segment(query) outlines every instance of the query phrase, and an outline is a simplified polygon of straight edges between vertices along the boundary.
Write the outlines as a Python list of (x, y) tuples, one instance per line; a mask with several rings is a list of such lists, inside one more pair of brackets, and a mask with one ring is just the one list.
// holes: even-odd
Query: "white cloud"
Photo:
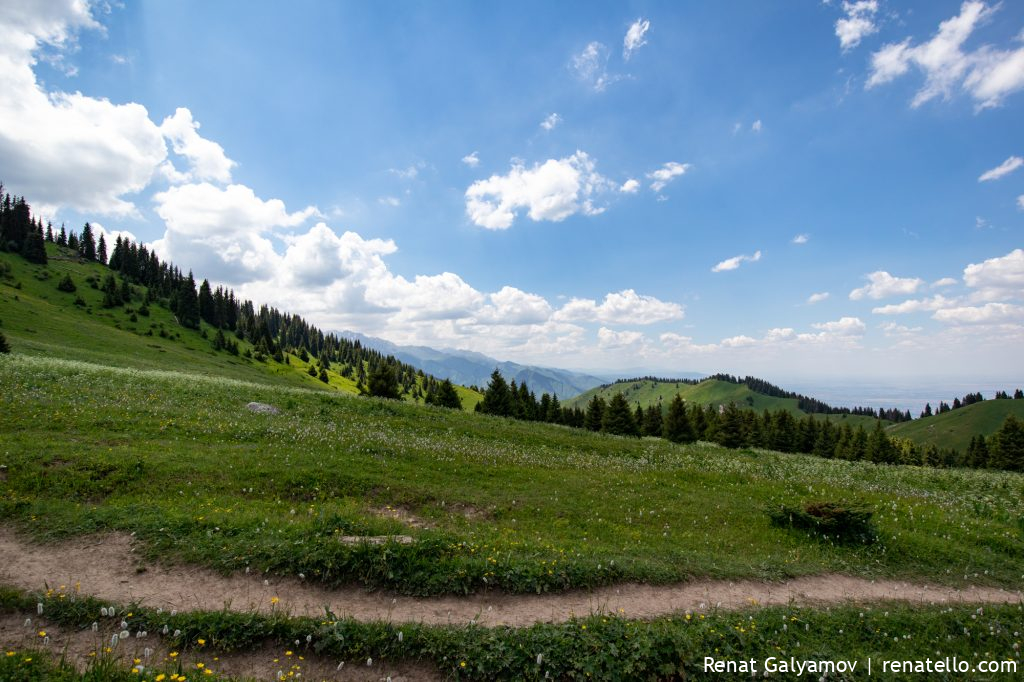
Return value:
[(959, 281), (954, 278), (950, 277), (946, 277), (938, 280), (932, 283), (931, 286), (933, 288), (939, 288), (951, 286), (956, 285)]
[(793, 244), (800, 245), (806, 244), (809, 240), (809, 234), (797, 234), (791, 241)]
[(719, 345), (725, 348), (739, 348), (752, 346), (758, 343), (757, 339), (744, 335), (739, 335), (721, 340)]
[(642, 332), (634, 331), (615, 331), (601, 326), (597, 333), (598, 347), (605, 349), (617, 349), (634, 348), (644, 345), (646, 340)]
[(984, 172), (978, 179), (979, 182), (997, 180), (1021, 167), (1024, 163), (1024, 158), (1017, 156), (1012, 156), (997, 167)]
[(157, 212), (169, 229), (184, 235), (200, 237), (215, 235), (247, 233), (264, 233), (276, 227), (296, 227), (319, 212), (313, 206), (294, 213), (287, 213), (284, 202), (278, 199), (262, 200), (247, 186), (234, 184), (222, 189), (208, 183), (198, 183), (172, 187), (153, 196)]
[(628, 61), (634, 52), (646, 44), (645, 36), (650, 27), (650, 22), (645, 19), (639, 18), (631, 24), (623, 40), (623, 56), (624, 60)]
[(471, 168), (476, 168), (480, 162), (477, 151), (473, 151), (473, 152), (461, 158), (462, 163), (463, 163)]
[(661, 168), (646, 174), (646, 177), (652, 181), (650, 186), (653, 191), (659, 192), (675, 178), (684, 174), (691, 168), (691, 164), (684, 163), (673, 162), (666, 162)]
[(812, 305), (826, 300), (830, 297), (830, 292), (821, 292), (819, 293), (814, 293), (807, 298), (807, 303)]
[(990, 302), (980, 306), (971, 306), (943, 309), (935, 312), (933, 318), (942, 322), (961, 324), (992, 324), (1024, 319), (1024, 306), (1005, 303)]
[(398, 197), (392, 196), (383, 196), (378, 198), (378, 203), (383, 206), (392, 207), (397, 207), (401, 205), (401, 201)]
[(122, 216), (136, 215), (137, 208), (125, 197), (143, 190), (167, 155), (166, 145), (158, 127), (150, 119), (146, 107), (133, 103), (116, 105), (106, 100), (73, 93), (48, 91), (37, 81), (33, 68), (44, 48), (65, 52), (73, 44), (78, 29), (100, 29), (85, 2), (68, 0), (48, 2), (0, 2), (0, 157), (3, 161), (3, 181), (10, 190), (31, 197), (36, 211), (49, 216), (64, 206), (89, 213)]
[(594, 206), (593, 201), (600, 192), (614, 189), (615, 185), (597, 172), (595, 163), (584, 151), (578, 151), (572, 156), (556, 160), (550, 159), (529, 169), (517, 161), (506, 176), (493, 175), (487, 179), (474, 182), (465, 192), (467, 213), (473, 223), (481, 227), (498, 230), (511, 227), (519, 210), (525, 208), (530, 220), (559, 222), (574, 214), (597, 215), (605, 210)]
[(977, 264), (970, 264), (964, 268), (964, 282), (975, 291), (972, 298), (976, 300), (987, 301), (1024, 297), (1024, 249), (1018, 248), (1004, 256), (989, 259)]
[(998, 106), (1006, 96), (1024, 87), (1024, 47), (1013, 50), (999, 50), (986, 45), (972, 52), (965, 52), (962, 47), (975, 29), (990, 18), (1000, 7), (990, 7), (980, 0), (962, 3), (960, 14), (941, 23), (937, 32), (929, 41), (916, 45), (908, 38), (901, 42), (888, 44), (873, 54), (871, 75), (866, 84), (868, 88), (887, 83), (907, 73), (913, 65), (925, 75), (925, 84), (915, 95), (911, 105), (916, 107), (938, 96), (949, 99), (957, 88), (967, 92), (975, 100), (977, 109)]
[(602, 92), (611, 84), (620, 79), (618, 76), (609, 75), (607, 71), (608, 49), (605, 45), (597, 41), (592, 41), (580, 53), (573, 56), (570, 62), (570, 67), (579, 80), (583, 82), (597, 92)]
[(877, 0), (861, 0), (854, 2), (843, 2), (843, 9), (846, 16), (836, 21), (835, 28), (835, 34), (839, 38), (841, 47), (844, 51), (857, 46), (863, 38), (876, 32), (878, 28), (874, 22), (874, 16), (878, 9)]
[(851, 291), (848, 297), (852, 300), (859, 300), (863, 298), (879, 299), (896, 295), (907, 295), (915, 293), (924, 282), (919, 278), (898, 278), (884, 271), (877, 271), (865, 276), (869, 280), (869, 284)]
[(619, 188), (620, 193), (634, 194), (639, 190), (640, 184), (638, 180), (631, 178), (625, 181)]
[(553, 130), (562, 120), (561, 116), (557, 113), (551, 113), (540, 123), (540, 127), (547, 131)]
[(937, 295), (931, 298), (919, 299), (910, 299), (897, 304), (891, 304), (871, 309), (874, 314), (890, 315), (905, 314), (924, 311), (934, 311), (957, 305), (958, 300), (947, 298), (941, 295)]
[(403, 169), (396, 169), (394, 168), (388, 169), (388, 172), (403, 180), (413, 180), (417, 177), (420, 170), (426, 165), (424, 163), (411, 165)]
[(627, 289), (620, 292), (607, 294), (601, 305), (592, 299), (573, 298), (555, 313), (554, 319), (561, 321), (578, 321), (599, 322), (607, 324), (648, 324), (676, 319), (682, 319), (684, 315), (683, 307), (675, 303), (661, 301), (652, 296), (638, 294), (632, 289)]
[(866, 326), (858, 317), (843, 317), (838, 320), (822, 323), (817, 323), (810, 325), (814, 328), (833, 335), (840, 336), (850, 336), (863, 335), (866, 330)]
[(552, 306), (541, 296), (525, 292), (510, 286), (505, 286), (499, 291), (489, 295), (489, 305), (481, 309), (476, 315), (477, 321), (500, 323), (508, 325), (542, 324), (548, 321), (552, 316)]
[(1024, 195), (1020, 195), (1017, 199), (1018, 207), (1022, 210), (1024, 210)]
[(759, 119), (753, 122), (751, 126), (751, 130), (756, 133), (761, 133), (763, 126), (762, 121)]
[(762, 255), (760, 249), (753, 254), (749, 256), (745, 255), (739, 255), (722, 261), (715, 265), (711, 270), (713, 272), (719, 272), (735, 270), (744, 262), (758, 262)]
[[(197, 134), (200, 124), (193, 120), (191, 111), (186, 108), (177, 108), (173, 116), (166, 117), (160, 127), (161, 133), (171, 142), (174, 153), (185, 157), (189, 162), (191, 170), (177, 181), (194, 180), (210, 180), (225, 183), (231, 182), (231, 168), (237, 164), (226, 156), (224, 149), (220, 144), (204, 138)], [(167, 174), (170, 180), (176, 174)]]
[(921, 327), (909, 327), (892, 322), (882, 323), (879, 327), (884, 331), (886, 336), (891, 337), (903, 338), (915, 335), (921, 332), (923, 328)]

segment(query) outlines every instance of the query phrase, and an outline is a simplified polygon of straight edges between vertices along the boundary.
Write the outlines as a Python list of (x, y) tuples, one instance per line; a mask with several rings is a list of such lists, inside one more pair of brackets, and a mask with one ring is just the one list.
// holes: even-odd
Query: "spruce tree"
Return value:
[(744, 446), (745, 442), (743, 426), (743, 417), (740, 410), (735, 403), (730, 403), (723, 411), (716, 430), (715, 437), (715, 442), (724, 447), (731, 448), (739, 448)]
[(886, 434), (880, 420), (876, 422), (875, 427), (867, 443), (867, 449), (866, 458), (871, 462), (888, 464), (895, 463), (897, 458), (895, 448), (892, 442)]
[(584, 423), (585, 428), (592, 431), (599, 431), (602, 425), (604, 413), (606, 406), (605, 400), (598, 395), (594, 395), (590, 402), (587, 405)]
[(664, 418), (661, 409), (660, 404), (652, 404), (645, 410), (643, 415), (642, 430), (643, 435), (648, 436), (659, 437), (662, 435)]
[(2, 332), (0, 332), (0, 354), (7, 354), (11, 353), (11, 347), (8, 342), (6, 338)]
[(48, 262), (45, 245), (45, 240), (41, 232), (35, 229), (30, 229), (24, 240), (21, 252), (24, 258), (32, 263), (44, 265)]
[(57, 287), (59, 291), (70, 293), (76, 291), (76, 287), (69, 273), (66, 273), (59, 281)]
[(611, 434), (640, 437), (640, 431), (627, 401), (622, 393), (616, 393), (609, 402), (603, 413), (601, 431)]
[(401, 396), (400, 390), (394, 367), (390, 364), (382, 362), (369, 376), (367, 390), (368, 395), (375, 397), (398, 400)]
[(479, 404), (480, 412), (501, 416), (511, 416), (513, 409), (512, 398), (509, 387), (497, 367), (491, 374), (488, 386), (484, 392), (483, 400)]
[(1001, 428), (992, 437), (989, 449), (990, 462), (993, 467), (1011, 471), (1024, 471), (1024, 424), (1013, 415), (1008, 415)]
[(452, 382), (446, 378), (440, 384), (436, 393), (435, 404), (444, 407), (452, 409), (462, 409), (462, 403)]
[(686, 406), (680, 395), (676, 394), (671, 402), (664, 418), (662, 436), (673, 443), (690, 443), (697, 440), (687, 414)]
[(106, 266), (108, 259), (107, 247), (104, 235), (101, 233), (99, 237), (97, 248), (97, 260)]
[(83, 228), (79, 242), (79, 251), (81, 256), (87, 260), (92, 261), (96, 260), (97, 250), (95, 239), (90, 223), (86, 222)]

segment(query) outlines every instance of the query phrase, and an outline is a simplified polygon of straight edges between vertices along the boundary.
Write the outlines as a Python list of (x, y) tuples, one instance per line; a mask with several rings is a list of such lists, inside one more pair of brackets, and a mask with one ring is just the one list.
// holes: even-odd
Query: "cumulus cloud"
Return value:
[(531, 168), (517, 162), (507, 175), (493, 175), (487, 179), (474, 182), (465, 192), (467, 214), (473, 223), (487, 229), (501, 230), (511, 227), (519, 211), (524, 209), (531, 220), (559, 222), (574, 214), (597, 215), (605, 210), (594, 205), (594, 199), (603, 192), (616, 186), (597, 172), (595, 163), (584, 151), (578, 151), (571, 156), (560, 159), (550, 159)]
[(830, 292), (822, 292), (818, 293), (814, 293), (807, 298), (807, 303), (811, 305), (827, 300), (830, 296)]
[(645, 36), (650, 27), (649, 20), (639, 18), (631, 24), (623, 40), (623, 56), (624, 60), (628, 61), (634, 52), (646, 44)]
[(811, 324), (813, 328), (838, 336), (850, 336), (863, 335), (866, 330), (866, 326), (859, 318), (846, 316), (834, 321)]
[(637, 179), (629, 178), (618, 188), (621, 193), (633, 194), (639, 191), (640, 183)]
[(793, 244), (800, 245), (806, 244), (809, 240), (809, 234), (799, 234), (795, 236), (791, 241)]
[(862, 287), (852, 290), (849, 295), (850, 300), (859, 300), (864, 298), (879, 299), (897, 295), (907, 295), (915, 293), (924, 282), (919, 278), (898, 278), (884, 271), (876, 271), (865, 276), (869, 283)]
[(953, 299), (947, 298), (941, 295), (937, 295), (933, 297), (922, 299), (910, 299), (897, 304), (891, 304), (873, 308), (872, 312), (876, 314), (889, 315), (905, 314), (924, 311), (934, 311), (945, 308), (951, 307), (957, 303), (957, 299)]
[(835, 34), (839, 38), (841, 48), (845, 51), (857, 46), (863, 38), (876, 32), (878, 28), (874, 21), (874, 17), (878, 9), (877, 0), (861, 0), (854, 2), (843, 2), (842, 8), (846, 15), (835, 22)]
[(929, 41), (913, 45), (910, 38), (886, 45), (872, 55), (871, 75), (865, 86), (869, 88), (890, 82), (908, 73), (912, 66), (921, 71), (925, 78), (924, 86), (917, 92), (911, 105), (915, 107), (940, 96), (948, 100), (957, 88), (967, 92), (974, 100), (978, 109), (998, 106), (1006, 96), (1024, 87), (1024, 48), (1000, 50), (987, 45), (966, 53), (962, 47), (976, 28), (987, 21), (999, 8), (975, 0), (962, 3), (960, 14), (941, 23), (937, 32)]
[(684, 163), (673, 162), (664, 163), (662, 167), (654, 171), (647, 173), (646, 177), (652, 181), (650, 186), (653, 191), (659, 192), (673, 180), (677, 177), (683, 175), (691, 168), (691, 164)]
[(607, 324), (648, 324), (676, 319), (682, 319), (684, 315), (683, 307), (675, 303), (661, 301), (652, 296), (638, 294), (632, 289), (627, 289), (620, 292), (607, 294), (603, 302), (599, 304), (592, 299), (573, 298), (555, 314), (554, 319), (562, 321), (578, 321), (599, 322)]
[(473, 152), (461, 158), (462, 163), (463, 163), (471, 168), (476, 168), (480, 162), (477, 151), (473, 151)]
[(760, 260), (762, 255), (760, 249), (751, 255), (739, 255), (722, 261), (711, 268), (711, 271), (716, 273), (719, 272), (735, 270), (744, 262), (756, 262)]
[(173, 115), (165, 118), (160, 127), (161, 133), (171, 142), (174, 153), (185, 157), (190, 165), (190, 172), (174, 179), (179, 181), (192, 180), (210, 180), (225, 183), (231, 182), (231, 168), (237, 164), (226, 156), (224, 149), (220, 144), (201, 137), (198, 132), (200, 124), (193, 120), (191, 111), (186, 108), (178, 108)]
[(975, 290), (972, 296), (975, 300), (990, 301), (1024, 297), (1024, 249), (1018, 248), (1004, 256), (988, 259), (980, 263), (965, 266), (963, 279), (967, 286)]
[(934, 313), (933, 318), (941, 322), (961, 324), (990, 324), (1021, 320), (1024, 320), (1024, 306), (1006, 303), (989, 302), (981, 306), (969, 306), (950, 308), (938, 310)]
[(1024, 163), (1024, 158), (1017, 156), (1011, 156), (998, 166), (983, 173), (978, 179), (979, 182), (983, 182), (997, 180), (1021, 167)]
[(936, 281), (931, 284), (932, 288), (939, 288), (951, 286), (956, 285), (959, 281), (954, 278), (950, 277), (945, 277)]
[(540, 123), (540, 127), (547, 131), (553, 130), (562, 120), (561, 116), (557, 113), (551, 113)]
[(756, 133), (760, 133), (763, 127), (762, 120), (758, 119), (753, 122), (751, 126), (751, 130)]
[(86, 3), (69, 0), (40, 3), (0, 2), (0, 157), (3, 161), (3, 180), (9, 189), (32, 198), (36, 209), (45, 215), (66, 207), (94, 214), (125, 216), (137, 214), (136, 206), (124, 197), (144, 189), (168, 153), (159, 128), (151, 121), (145, 107), (133, 103), (116, 105), (106, 100), (80, 94), (48, 91), (37, 81), (33, 68), (43, 48), (61, 51), (73, 43), (76, 31), (100, 28)]
[(601, 327), (597, 332), (598, 344), (601, 349), (618, 349), (635, 348), (644, 344), (646, 340), (642, 332), (634, 331), (617, 331), (609, 329), (605, 327)]

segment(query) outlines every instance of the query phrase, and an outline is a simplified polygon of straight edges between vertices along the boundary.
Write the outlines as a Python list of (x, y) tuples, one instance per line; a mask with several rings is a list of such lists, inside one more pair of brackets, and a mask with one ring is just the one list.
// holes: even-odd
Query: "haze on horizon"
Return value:
[(0, 182), (57, 224), (92, 226), (150, 244), (164, 258), (256, 301), (300, 314), (325, 329), (349, 329), (402, 344), (470, 349), (515, 362), (608, 373), (644, 368), (663, 376), (701, 370), (823, 383), (860, 378), (921, 385), (945, 381), (1004, 381), (1007, 390), (1024, 382), (1024, 31), (1024, 6), (1014, 3), (857, 1), (841, 2), (636, 3), (629, 7), (450, 4), (176, 2), (116, 6), (82, 0), (0, 1)]

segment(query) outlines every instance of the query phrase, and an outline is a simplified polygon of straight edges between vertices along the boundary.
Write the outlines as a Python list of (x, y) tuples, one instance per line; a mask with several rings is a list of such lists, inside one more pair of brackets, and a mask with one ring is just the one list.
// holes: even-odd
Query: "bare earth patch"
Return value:
[[(812, 576), (783, 582), (704, 580), (665, 586), (626, 584), (592, 590), (540, 595), (511, 595), (502, 593), (420, 598), (364, 590), (358, 587), (327, 589), (296, 580), (240, 575), (226, 577), (200, 567), (147, 565), (144, 572), (137, 571), (142, 559), (132, 551), (132, 538), (119, 533), (78, 538), (67, 543), (42, 545), (26, 542), (8, 528), (0, 528), (0, 582), (28, 590), (58, 585), (79, 586), (82, 593), (118, 603), (137, 601), (147, 606), (180, 610), (282, 610), (293, 615), (322, 615), (326, 606), (337, 615), (365, 621), (416, 622), (438, 625), (476, 623), (486, 626), (524, 626), (540, 622), (557, 622), (594, 613), (612, 613), (642, 619), (677, 613), (776, 605), (819, 605), (893, 600), (922, 604), (984, 603), (1020, 603), (1024, 598), (1021, 592), (974, 585), (963, 589), (898, 581), (876, 581), (841, 575)], [(273, 596), (280, 601), (272, 607)]]

